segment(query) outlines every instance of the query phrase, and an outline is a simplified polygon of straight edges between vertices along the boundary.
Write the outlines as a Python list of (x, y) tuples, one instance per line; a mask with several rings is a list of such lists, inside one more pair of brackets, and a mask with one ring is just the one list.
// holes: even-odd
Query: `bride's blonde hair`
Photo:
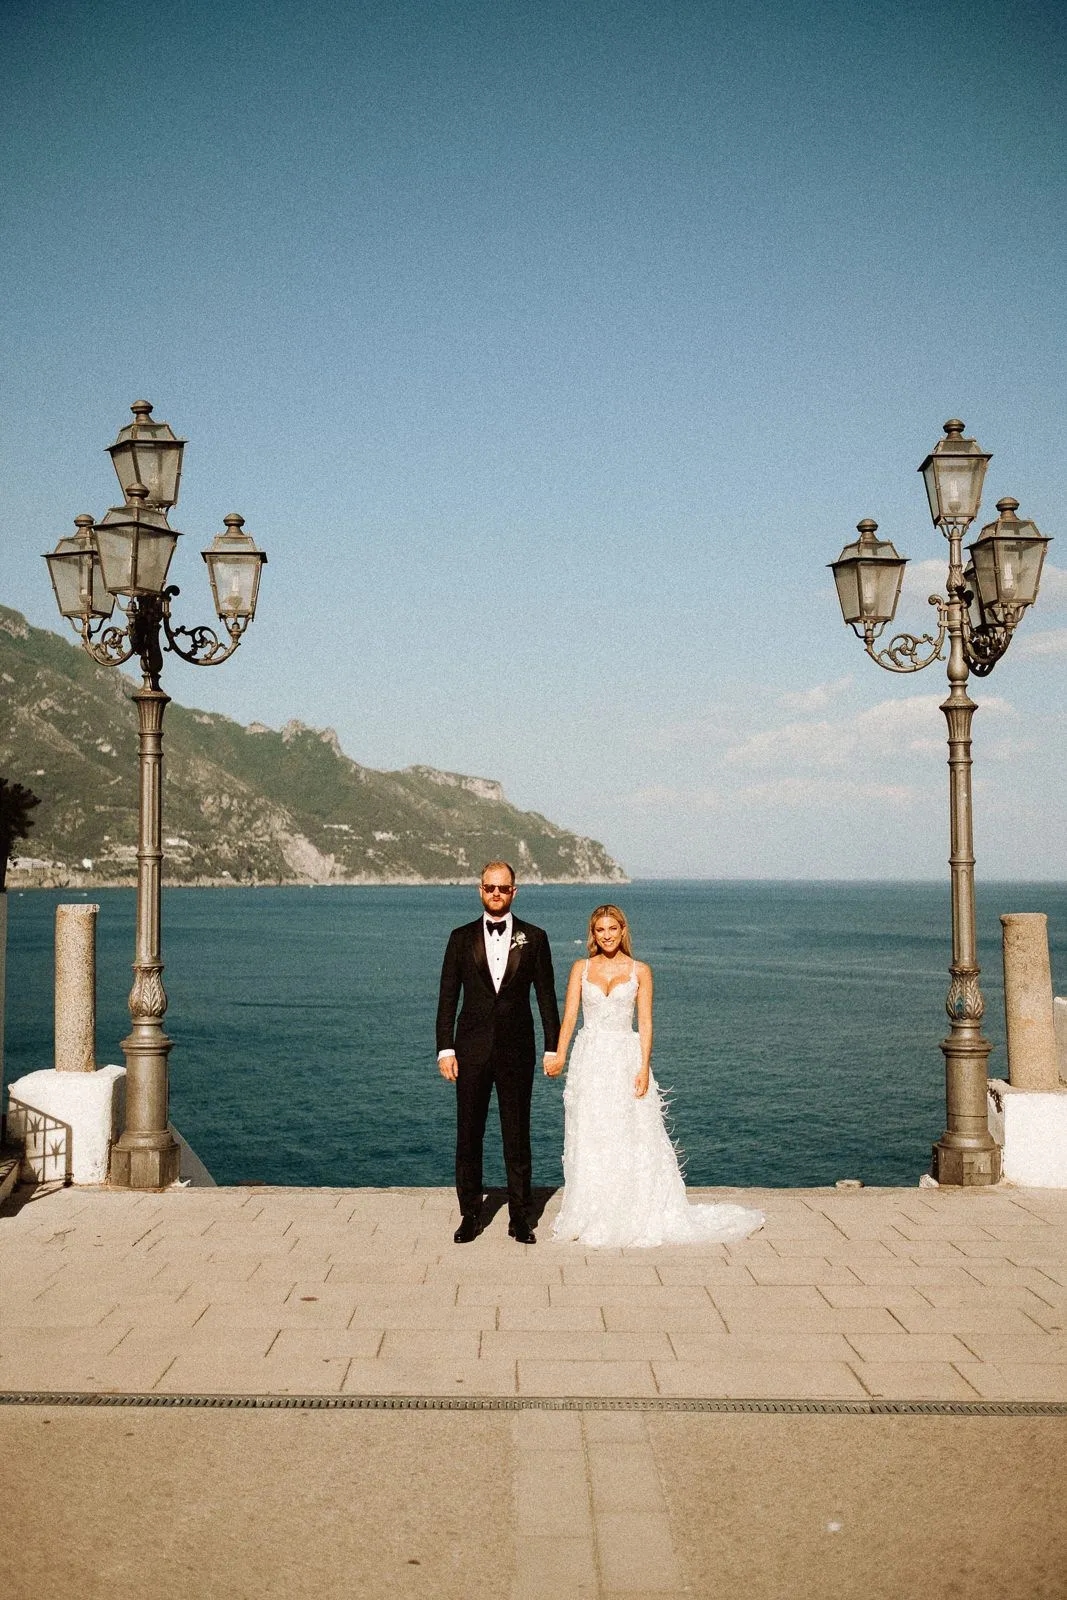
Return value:
[(613, 918), (620, 926), (622, 933), (620, 948), (625, 955), (632, 958), (633, 954), (629, 924), (624, 912), (615, 904), (604, 904), (596, 908), (590, 916), (587, 940), (587, 948), (590, 958), (595, 957), (600, 949), (594, 931), (596, 922), (607, 915)]

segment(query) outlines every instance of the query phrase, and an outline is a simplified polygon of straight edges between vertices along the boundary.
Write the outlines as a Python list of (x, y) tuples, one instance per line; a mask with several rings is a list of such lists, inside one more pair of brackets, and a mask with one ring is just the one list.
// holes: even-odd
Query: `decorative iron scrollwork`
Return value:
[(937, 607), (939, 624), (937, 636), (927, 634), (918, 636), (905, 632), (897, 635), (879, 652), (873, 648), (878, 631), (873, 624), (868, 624), (864, 634), (865, 650), (875, 662), (888, 670), (900, 673), (909, 673), (922, 670), (941, 658), (947, 634), (947, 618), (948, 604), (942, 595), (928, 596), (928, 604)]
[[(181, 592), (177, 586), (170, 586), (164, 591), (162, 611), (162, 625), (168, 642), (166, 648), (193, 665), (204, 666), (219, 664), (235, 652), (247, 625), (249, 618), (234, 618), (222, 621), (228, 636), (224, 642), (215, 629), (207, 624), (187, 628), (170, 626), (170, 600)], [(183, 638), (190, 642), (185, 647), (177, 641)]]

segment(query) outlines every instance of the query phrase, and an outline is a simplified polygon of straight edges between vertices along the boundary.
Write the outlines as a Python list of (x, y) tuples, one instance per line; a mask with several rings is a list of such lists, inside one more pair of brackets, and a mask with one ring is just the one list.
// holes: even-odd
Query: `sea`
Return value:
[[(588, 913), (602, 900), (617, 899), (632, 923), (636, 953), (653, 966), (656, 987), (654, 1073), (670, 1095), (672, 1128), (691, 1186), (809, 1186), (856, 1178), (869, 1185), (915, 1185), (944, 1126), (944, 1000), (950, 951), (949, 891), (946, 883), (669, 881), (614, 886), (521, 886), (516, 913), (549, 932), (561, 1002), (570, 963), (583, 952)], [(220, 1185), (449, 1186), (453, 1180), (454, 1092), (435, 1070), (434, 1020), (440, 960), (449, 930), (480, 912), (473, 887), (167, 888), (163, 906), (172, 1119)], [(79, 899), (98, 903), (98, 1062), (120, 1062), (133, 949), (134, 891), (9, 891), (9, 902), (5, 1079), (53, 1064), (53, 920), (57, 904)], [(979, 888), (979, 940), (992, 1075), (1006, 1077), (999, 915), (1004, 912), (1048, 913), (1055, 991), (1067, 994), (1067, 884), (986, 883)], [(532, 1130), (535, 1184), (562, 1183), (562, 1080), (535, 1080)], [(486, 1183), (503, 1182), (495, 1109), (490, 1109)]]

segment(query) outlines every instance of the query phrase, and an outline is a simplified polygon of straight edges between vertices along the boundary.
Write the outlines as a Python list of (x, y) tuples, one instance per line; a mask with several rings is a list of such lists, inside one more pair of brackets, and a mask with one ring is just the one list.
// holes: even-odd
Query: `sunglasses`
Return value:
[(514, 886), (505, 886), (481, 884), (482, 892), (488, 895), (497, 895), (508, 896), (513, 895), (515, 891)]

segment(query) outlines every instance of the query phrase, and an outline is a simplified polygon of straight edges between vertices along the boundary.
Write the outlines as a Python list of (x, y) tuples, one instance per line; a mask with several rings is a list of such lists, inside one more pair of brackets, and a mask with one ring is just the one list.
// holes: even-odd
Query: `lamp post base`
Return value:
[(142, 1190), (157, 1191), (168, 1187), (178, 1179), (180, 1164), (180, 1146), (169, 1132), (162, 1135), (153, 1135), (151, 1144), (124, 1134), (112, 1148), (108, 1182), (110, 1186)]
[(961, 1147), (940, 1141), (932, 1147), (932, 1175), (940, 1185), (971, 1186), (990, 1186), (1000, 1181), (1002, 1153), (1000, 1147), (991, 1140), (988, 1147)]

